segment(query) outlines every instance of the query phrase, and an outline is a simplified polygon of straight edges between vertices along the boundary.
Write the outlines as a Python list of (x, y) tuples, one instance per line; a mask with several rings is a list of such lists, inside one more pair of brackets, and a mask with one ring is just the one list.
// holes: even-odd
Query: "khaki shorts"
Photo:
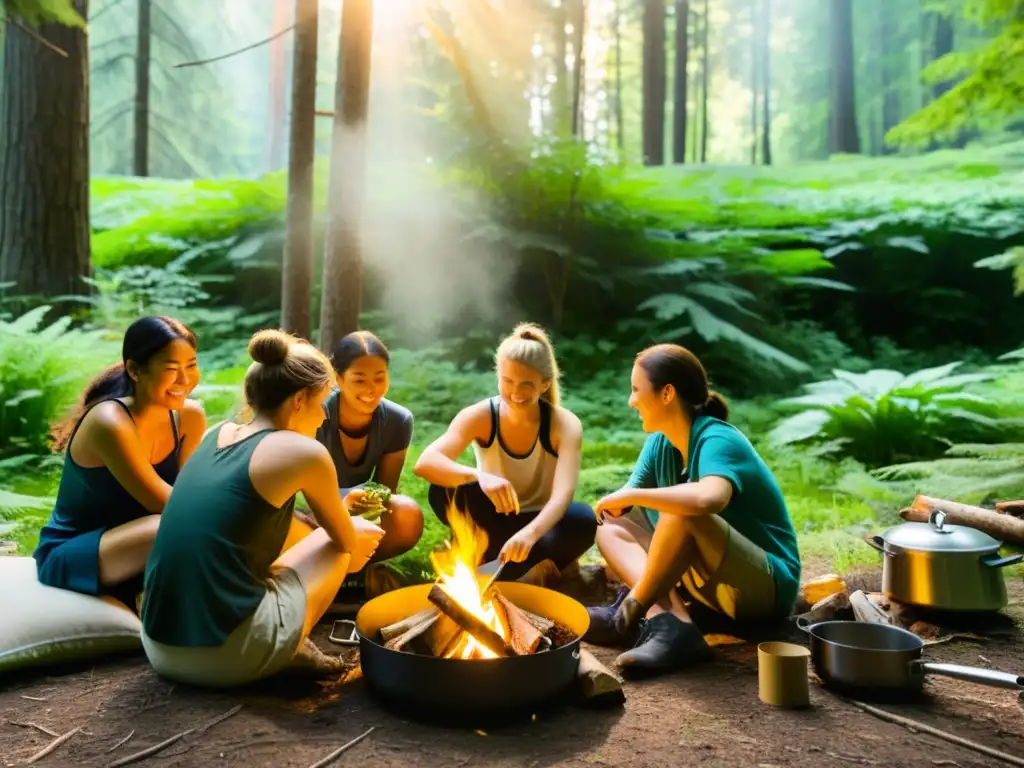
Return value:
[[(758, 620), (776, 616), (776, 586), (765, 551), (733, 528), (717, 514), (712, 518), (722, 530), (722, 546), (724, 551), (710, 553), (705, 550), (705, 554), (718, 561), (718, 566), (712, 570), (701, 556), (695, 556), (693, 563), (681, 577), (678, 587), (694, 599), (711, 609), (735, 620)], [(624, 516), (649, 531), (654, 531), (646, 517), (637, 509)]]
[(143, 647), (152, 666), (161, 676), (186, 684), (210, 687), (226, 687), (246, 684), (275, 674), (291, 663), (302, 639), (306, 608), (306, 594), (298, 575), (290, 568), (276, 567), (266, 583), (267, 593), (253, 614), (236, 628), (219, 647), (180, 647), (161, 644), (142, 634)]

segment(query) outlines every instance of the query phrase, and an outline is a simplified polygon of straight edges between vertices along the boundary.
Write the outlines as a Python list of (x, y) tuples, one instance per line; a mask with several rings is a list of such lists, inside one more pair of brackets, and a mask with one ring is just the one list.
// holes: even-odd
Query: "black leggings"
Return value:
[[(500, 514), (477, 483), (469, 483), (453, 489), (431, 484), (429, 491), (429, 503), (440, 520), (448, 525), (447, 512), (453, 496), (457, 508), (468, 512), (475, 524), (486, 531), (489, 543), (483, 562), (489, 562), (495, 559), (506, 542), (538, 516), (539, 510), (522, 512), (518, 514)], [(575, 561), (594, 544), (597, 524), (593, 509), (585, 503), (574, 501), (568, 507), (562, 519), (535, 544), (526, 560), (521, 563), (509, 562), (502, 571), (501, 580), (516, 580), (534, 565), (546, 559), (552, 560), (559, 569), (563, 569)]]

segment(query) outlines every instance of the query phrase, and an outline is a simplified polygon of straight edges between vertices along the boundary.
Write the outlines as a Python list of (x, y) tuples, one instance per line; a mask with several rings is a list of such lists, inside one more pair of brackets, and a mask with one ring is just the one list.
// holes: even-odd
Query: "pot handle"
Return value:
[(951, 664), (914, 662), (923, 673), (941, 675), (983, 685), (1020, 691), (1024, 691), (1024, 677), (1008, 673), (985, 669)]
[(795, 623), (798, 628), (806, 633), (810, 634), (810, 629), (813, 623), (807, 619), (805, 615), (801, 615), (795, 618)]
[(890, 557), (896, 557), (893, 553), (886, 551), (884, 544), (884, 540), (881, 536), (875, 535), (865, 536), (865, 542), (870, 546), (885, 556)]
[(994, 568), (1000, 568), (1016, 564), (1024, 561), (1024, 554), (1016, 554), (1000, 558), (996, 555), (992, 555), (982, 558), (982, 564)]

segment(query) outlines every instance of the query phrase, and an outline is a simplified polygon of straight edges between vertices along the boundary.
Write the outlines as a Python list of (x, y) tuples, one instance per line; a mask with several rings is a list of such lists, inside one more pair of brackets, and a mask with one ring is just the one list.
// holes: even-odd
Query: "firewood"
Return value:
[(891, 615), (872, 600), (862, 590), (857, 590), (850, 595), (849, 600), (857, 621), (885, 624), (893, 625), (893, 619)]
[(431, 626), (425, 637), (426, 643), (432, 655), (442, 657), (445, 651), (457, 636), (462, 633), (461, 628), (448, 616), (440, 613)]
[(500, 657), (514, 656), (519, 654), (500, 635), (475, 616), (468, 611), (455, 600), (438, 584), (434, 584), (428, 596), (428, 600), (438, 607), (440, 611), (448, 616), (459, 626), (468, 632), (481, 644)]
[(428, 607), (402, 620), (381, 628), (381, 634), (383, 639), (386, 643), (397, 636), (401, 635), (431, 616), (439, 615), (438, 609), (433, 607)]
[(801, 617), (809, 623), (814, 623), (833, 620), (842, 612), (851, 609), (850, 598), (845, 591), (832, 594), (818, 601), (806, 612)]
[(403, 650), (412, 642), (429, 631), (441, 614), (438, 612), (433, 615), (428, 615), (421, 619), (418, 623), (414, 624), (401, 634), (393, 637), (385, 642), (385, 647), (391, 650)]
[(555, 627), (555, 622), (545, 617), (520, 609), (520, 611), (533, 626), (543, 635), (550, 635), (553, 631)]
[(625, 696), (622, 679), (607, 668), (587, 650), (581, 649), (580, 654), (578, 674), (577, 678), (584, 705), (594, 707), (621, 705), (625, 700)]
[(808, 605), (813, 606), (834, 594), (845, 592), (847, 588), (845, 581), (836, 574), (828, 574), (810, 580), (800, 589)]
[(492, 604), (504, 629), (507, 641), (516, 651), (517, 655), (529, 655), (537, 652), (542, 642), (544, 636), (520, 609), (499, 593), (495, 593), (492, 599)]
[(963, 525), (978, 529), (1003, 542), (1024, 544), (1024, 520), (1009, 514), (1003, 514), (987, 509), (921, 495), (917, 495), (911, 507), (901, 510), (900, 515), (903, 519), (913, 522), (928, 522), (931, 511), (940, 510), (945, 512), (945, 522), (952, 525)]

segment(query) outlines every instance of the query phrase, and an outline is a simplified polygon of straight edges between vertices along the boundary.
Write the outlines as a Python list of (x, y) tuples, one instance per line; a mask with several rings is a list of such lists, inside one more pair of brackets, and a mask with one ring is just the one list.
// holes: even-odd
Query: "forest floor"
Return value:
[[(344, 684), (277, 682), (227, 694), (172, 685), (156, 676), (143, 657), (124, 658), (58, 675), (24, 677), (8, 683), (0, 694), (0, 765), (20, 765), (54, 739), (29, 723), (61, 733), (82, 728), (38, 765), (104, 766), (192, 728), (197, 730), (139, 764), (158, 766), (310, 766), (373, 726), (374, 732), (330, 764), (412, 768), (440, 766), (650, 766), (654, 765), (791, 766), (991, 766), (1008, 764), (930, 735), (880, 720), (829, 691), (812, 676), (810, 709), (776, 710), (759, 701), (756, 641), (762, 637), (718, 645), (716, 661), (701, 668), (627, 685), (625, 706), (608, 710), (589, 710), (568, 706), (532, 720), (484, 730), (432, 726), (396, 716), (376, 703), (358, 676)], [(932, 676), (917, 701), (878, 707), (1012, 755), (1024, 755), (1024, 700), (1012, 692)], [(1005, 627), (981, 640), (954, 640), (925, 648), (925, 658), (1020, 673), (1024, 664), (1024, 579), (1010, 578)], [(878, 587), (881, 574), (865, 570), (847, 578), (861, 588)], [(324, 650), (337, 648), (327, 641), (329, 622), (313, 635)], [(240, 704), (239, 712), (205, 730), (199, 729)], [(610, 665), (616, 652), (593, 647), (594, 654)], [(807, 563), (807, 578), (825, 572)], [(588, 602), (594, 596), (568, 590)]]

